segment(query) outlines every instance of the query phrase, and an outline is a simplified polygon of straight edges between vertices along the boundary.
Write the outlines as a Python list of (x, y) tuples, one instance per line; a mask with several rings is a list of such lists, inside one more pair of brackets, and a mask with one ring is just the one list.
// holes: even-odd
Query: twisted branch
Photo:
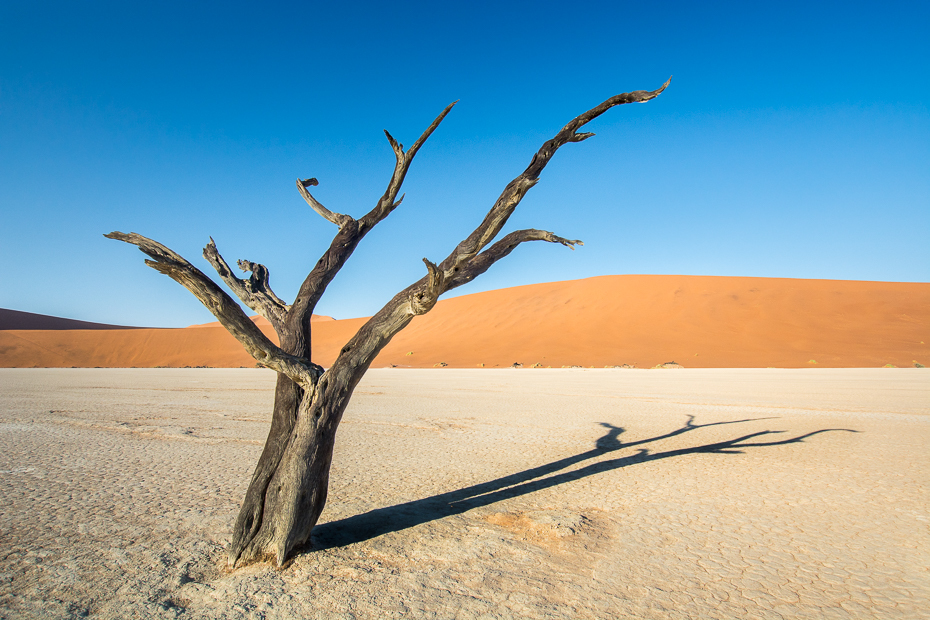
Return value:
[(561, 244), (574, 250), (576, 245), (585, 245), (581, 240), (569, 240), (558, 236), (550, 232), (536, 229), (527, 229), (510, 233), (481, 253), (473, 258), (465, 265), (456, 271), (446, 287), (445, 292), (471, 281), (489, 269), (494, 263), (510, 254), (519, 244), (529, 241), (543, 241)]
[(203, 249), (203, 255), (211, 264), (225, 283), (242, 301), (248, 307), (269, 321), (279, 334), (284, 325), (285, 318), (288, 307), (270, 288), (269, 280), (270, 276), (267, 268), (263, 265), (243, 260), (238, 260), (238, 265), (243, 272), (251, 272), (251, 276), (246, 280), (236, 277), (227, 263), (218, 251), (214, 241), (211, 236), (209, 244)]
[[(573, 249), (582, 242), (559, 237), (550, 232), (532, 229), (517, 231), (506, 236), (486, 251), (481, 252), (498, 234), (528, 190), (538, 182), (539, 175), (560, 147), (570, 142), (580, 142), (595, 135), (589, 132), (579, 133), (579, 129), (614, 106), (630, 103), (648, 101), (659, 95), (670, 84), (670, 79), (656, 91), (635, 91), (615, 96), (573, 119), (539, 149), (524, 172), (507, 185), (480, 225), (437, 266), (424, 258), (429, 274), (399, 293), (368, 321), (345, 346), (329, 372), (344, 377), (348, 382), (355, 371), (364, 372), (384, 346), (417, 315), (424, 314), (433, 308), (442, 293), (472, 280), (523, 242), (538, 240), (562, 244)], [(400, 165), (403, 149), (388, 133), (387, 135)], [(438, 124), (450, 107), (433, 124)]]
[(663, 92), (670, 82), (671, 78), (655, 91), (635, 91), (614, 96), (570, 121), (550, 140), (544, 143), (523, 173), (510, 182), (492, 207), (483, 221), (468, 238), (461, 242), (440, 266), (446, 273), (468, 262), (493, 240), (503, 227), (528, 190), (538, 183), (539, 176), (559, 148), (569, 142), (580, 142), (593, 136), (593, 133), (577, 133), (579, 129), (611, 108), (618, 105), (649, 101)]
[(308, 178), (310, 179), (297, 180), (297, 187), (302, 196), (311, 208), (327, 220), (335, 224), (341, 229), (354, 219), (350, 216), (330, 211), (306, 190), (310, 186), (316, 186), (319, 184), (317, 178)]
[(373, 209), (360, 220), (363, 236), (372, 227), (381, 221), (402, 203), (403, 195), (399, 201), (396, 198), (411, 164), (418, 151), (452, 109), (457, 104), (457, 100), (447, 106), (421, 135), (411, 147), (405, 151), (402, 144), (398, 143), (388, 131), (383, 130), (394, 152), (396, 161), (395, 168), (384, 194)]
[(144, 262), (149, 266), (179, 283), (196, 296), (201, 302), (244, 347), (249, 354), (260, 363), (288, 377), (307, 391), (312, 392), (323, 369), (302, 358), (287, 354), (271, 342), (248, 317), (237, 303), (206, 275), (179, 255), (160, 243), (135, 233), (128, 234), (116, 231), (103, 236), (135, 245), (152, 259)]
[(241, 259), (236, 262), (242, 272), (247, 273), (252, 273), (248, 282), (250, 287), (255, 291), (259, 291), (268, 296), (270, 302), (282, 307), (286, 310), (288, 306), (283, 300), (274, 293), (269, 284), (270, 274), (269, 270), (264, 265)]
[[(303, 282), (288, 315), (290, 322), (308, 321), (313, 309), (328, 285), (346, 262), (364, 236), (403, 202), (403, 195), (398, 200), (397, 195), (416, 154), (457, 102), (453, 102), (440, 113), (410, 148), (405, 150), (386, 129), (385, 134), (395, 155), (395, 167), (387, 188), (373, 209), (359, 220), (331, 212), (311, 197), (308, 203), (319, 213), (332, 221), (326, 214), (331, 214), (340, 227), (329, 248)], [(305, 198), (310, 195), (306, 190), (306, 185), (317, 185), (315, 178), (297, 182)]]

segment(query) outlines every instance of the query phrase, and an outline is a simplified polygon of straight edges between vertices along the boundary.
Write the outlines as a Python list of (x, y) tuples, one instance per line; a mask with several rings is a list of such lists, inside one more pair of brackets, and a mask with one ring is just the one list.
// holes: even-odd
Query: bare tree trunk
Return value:
[(365, 235), (402, 203), (396, 198), (413, 158), (455, 104), (448, 106), (407, 151), (385, 130), (396, 159), (394, 172), (382, 197), (370, 212), (358, 220), (325, 208), (306, 188), (319, 184), (314, 178), (297, 181), (298, 190), (312, 209), (340, 228), (331, 244), (304, 281), (293, 304), (288, 306), (270, 289), (268, 268), (248, 261), (238, 261), (241, 270), (252, 273), (248, 280), (236, 278), (211, 239), (203, 254), (231, 290), (248, 306), (270, 321), (279, 336), (280, 348), (267, 339), (236, 303), (206, 275), (167, 247), (135, 233), (111, 233), (105, 236), (135, 244), (152, 259), (145, 263), (189, 288), (258, 362), (278, 372), (271, 428), (235, 524), (228, 557), (230, 567), (269, 558), (280, 566), (294, 549), (307, 543), (325, 505), (336, 431), (355, 388), (379, 352), (416, 316), (430, 311), (442, 294), (472, 280), (525, 241), (546, 241), (571, 247), (582, 243), (534, 229), (514, 231), (490, 245), (558, 149), (565, 144), (584, 141), (595, 134), (577, 131), (615, 105), (653, 100), (669, 85), (667, 81), (660, 89), (618, 94), (572, 120), (539, 149), (524, 172), (509, 183), (479, 226), (438, 265), (424, 259), (428, 274), (395, 296), (361, 328), (343, 348), (331, 368), (325, 371), (310, 361), (311, 317), (316, 303)]
[[(325, 505), (336, 430), (351, 396), (352, 386), (328, 376), (322, 380), (314, 397), (302, 399), (298, 416), (292, 428), (289, 441), (280, 455), (274, 471), (267, 483), (261, 507), (261, 523), (252, 524), (251, 531), (239, 530), (239, 521), (229, 551), (229, 564), (245, 563), (268, 558), (281, 565), (292, 550), (307, 543)], [(240, 522), (248, 507), (244, 503), (239, 519)]]
[(273, 477), (278, 468), (298, 416), (302, 395), (299, 386), (282, 374), (278, 373), (272, 422), (264, 448), (257, 464), (234, 526), (230, 554), (230, 564), (235, 564), (243, 546), (253, 540), (261, 528), (266, 525), (263, 519), (265, 512), (266, 492)]

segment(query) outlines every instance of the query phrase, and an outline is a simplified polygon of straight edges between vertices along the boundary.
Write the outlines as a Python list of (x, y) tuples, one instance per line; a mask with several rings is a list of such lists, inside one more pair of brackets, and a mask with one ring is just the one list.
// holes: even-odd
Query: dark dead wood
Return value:
[[(327, 477), (331, 450), (320, 437), (334, 437), (334, 427), (329, 434), (318, 435), (316, 430), (294, 430), (303, 409), (310, 406), (333, 408), (339, 398), (311, 398), (279, 376), (271, 427), (266, 443), (235, 524), (229, 551), (229, 563), (254, 561), (271, 553), (282, 559), (295, 544), (304, 544), (291, 536), (285, 540), (273, 532), (285, 531), (304, 531), (281, 523), (283, 508), (279, 507), (277, 488), (288, 488), (293, 482), (283, 485), (276, 479), (290, 469), (281, 463), (287, 453), (297, 468), (320, 479)], [(300, 356), (310, 356), (312, 311), (328, 285), (352, 254), (363, 237), (403, 202), (397, 195), (415, 155), (452, 108), (452, 103), (438, 116), (407, 151), (385, 130), (386, 135), (395, 155), (395, 168), (385, 192), (371, 211), (360, 222), (349, 216), (332, 212), (321, 204), (306, 188), (319, 185), (315, 177), (296, 181), (298, 190), (314, 211), (338, 226), (339, 230), (327, 250), (307, 277), (285, 317), (285, 325), (278, 331), (282, 348), (289, 353)], [(315, 522), (325, 502), (325, 487), (322, 492), (304, 496), (310, 503), (302, 509), (300, 518)], [(292, 444), (301, 432), (310, 433), (305, 439), (312, 442), (322, 460), (312, 460), (312, 467)], [(308, 536), (312, 525), (305, 529)]]
[(649, 101), (663, 92), (670, 82), (671, 78), (655, 91), (635, 91), (614, 96), (570, 121), (550, 140), (544, 143), (533, 157), (530, 163), (523, 173), (511, 181), (505, 188), (482, 222), (469, 237), (462, 241), (439, 266), (447, 273), (469, 261), (496, 237), (526, 193), (538, 182), (539, 176), (559, 148), (570, 142), (580, 142), (593, 136), (593, 133), (578, 133), (579, 129), (611, 108), (619, 105)]
[(508, 184), (479, 226), (438, 265), (425, 260), (429, 275), (400, 292), (366, 323), (344, 348), (332, 368), (351, 367), (367, 368), (384, 346), (417, 315), (426, 313), (433, 307), (442, 293), (467, 282), (488, 269), (493, 263), (507, 255), (523, 241), (541, 240), (563, 244), (571, 248), (581, 242), (568, 240), (548, 232), (531, 229), (512, 233), (493, 246), (483, 255), (479, 254), (498, 234), (529, 189), (538, 182), (539, 175), (560, 147), (571, 142), (580, 142), (594, 135), (590, 133), (577, 133), (579, 129), (611, 108), (622, 104), (648, 101), (661, 94), (670, 82), (671, 78), (656, 91), (636, 91), (615, 96), (573, 119), (539, 149), (524, 172)]
[[(335, 433), (354, 389), (377, 355), (415, 317), (431, 310), (443, 292), (472, 280), (523, 242), (539, 240), (562, 244), (573, 249), (580, 242), (566, 239), (549, 232), (531, 229), (511, 233), (489, 248), (484, 250), (499, 232), (528, 189), (536, 183), (540, 173), (560, 146), (589, 138), (593, 134), (576, 132), (580, 127), (615, 105), (650, 100), (662, 92), (669, 82), (656, 91), (638, 91), (614, 97), (574, 119), (539, 150), (524, 173), (509, 184), (480, 225), (438, 266), (425, 259), (428, 274), (399, 293), (368, 321), (343, 348), (331, 368), (321, 377), (313, 396), (298, 416), (290, 439), (268, 488), (281, 492), (265, 494), (264, 524), (250, 540), (234, 541), (228, 557), (232, 565), (272, 556), (280, 566), (295, 547), (306, 544), (324, 506)], [(383, 214), (396, 191), (391, 185), (377, 208)], [(400, 166), (404, 148), (386, 132)], [(448, 109), (434, 123), (440, 122)]]
[(243, 260), (238, 260), (238, 265), (243, 272), (251, 272), (251, 276), (247, 280), (239, 278), (233, 274), (232, 270), (218, 251), (212, 236), (208, 245), (203, 249), (203, 257), (210, 262), (221, 278), (227, 285), (242, 301), (245, 305), (269, 321), (279, 335), (283, 328), (288, 305), (272, 291), (269, 282), (270, 275), (267, 268), (263, 265)]
[[(416, 154), (457, 102), (453, 102), (440, 113), (408, 150), (404, 151), (403, 146), (395, 140), (386, 129), (385, 133), (395, 155), (395, 167), (386, 189), (374, 208), (359, 220), (349, 219), (340, 224), (340, 230), (331, 243), (329, 248), (319, 260), (303, 282), (288, 316), (292, 327), (297, 327), (296, 323), (302, 320), (309, 321), (309, 317), (328, 285), (351, 256), (358, 244), (371, 229), (385, 218), (402, 203), (404, 197), (396, 198)], [(309, 185), (315, 185), (315, 179), (309, 179), (305, 182)], [(297, 185), (305, 191), (309, 195), (302, 181)]]
[(285, 310), (290, 307), (283, 300), (274, 293), (270, 286), (270, 272), (264, 265), (243, 259), (238, 259), (237, 264), (242, 272), (252, 274), (247, 282), (250, 290), (254, 294), (268, 297), (268, 302)]
[(306, 187), (319, 185), (316, 178), (303, 179), (305, 180), (297, 179), (297, 186), (298, 190), (311, 208), (327, 220), (337, 225), (340, 229), (354, 219), (349, 216), (331, 211), (324, 206), (314, 197), (310, 193)]
[(489, 269), (494, 263), (510, 254), (519, 244), (529, 241), (543, 241), (562, 244), (574, 250), (576, 245), (584, 245), (582, 241), (565, 239), (547, 231), (532, 229), (526, 229), (510, 233), (476, 256), (452, 276), (446, 289), (447, 291), (469, 282)]
[(185, 259), (162, 244), (138, 234), (114, 231), (103, 236), (111, 239), (118, 240), (135, 245), (152, 259), (144, 261), (148, 266), (172, 278), (193, 293), (201, 302), (242, 345), (251, 356), (262, 364), (287, 376), (306, 390), (312, 391), (323, 369), (309, 361), (286, 353), (270, 341), (242, 310), (240, 306), (214, 282)]
[(306, 544), (326, 502), (335, 434), (354, 389), (379, 352), (416, 316), (430, 311), (444, 292), (473, 280), (528, 240), (558, 243), (573, 249), (582, 242), (561, 237), (547, 231), (530, 229), (513, 232), (491, 245), (527, 191), (538, 182), (538, 177), (558, 149), (566, 143), (584, 141), (594, 134), (577, 130), (615, 105), (648, 101), (666, 89), (668, 82), (655, 91), (636, 91), (615, 96), (572, 120), (539, 149), (524, 172), (508, 184), (479, 226), (438, 265), (424, 258), (428, 274), (396, 295), (369, 320), (342, 349), (332, 367), (325, 371), (310, 363), (311, 313), (324, 291), (365, 235), (402, 203), (397, 197), (413, 158), (455, 104), (448, 105), (407, 151), (388, 131), (384, 131), (395, 157), (395, 168), (385, 191), (372, 210), (358, 220), (326, 209), (306, 188), (319, 184), (313, 178), (297, 181), (298, 189), (312, 209), (340, 228), (327, 250), (303, 282), (294, 303), (287, 307), (269, 288), (267, 268), (240, 260), (240, 266), (253, 275), (247, 280), (236, 278), (211, 241), (204, 254), (227, 284), (249, 306), (273, 323), (281, 341), (280, 348), (270, 343), (233, 300), (202, 273), (165, 246), (135, 234), (111, 233), (108, 237), (132, 243), (154, 259), (146, 263), (176, 280), (193, 292), (257, 360), (278, 371), (273, 417), (268, 437), (234, 527), (227, 557), (230, 567), (268, 558), (281, 565), (295, 548)]

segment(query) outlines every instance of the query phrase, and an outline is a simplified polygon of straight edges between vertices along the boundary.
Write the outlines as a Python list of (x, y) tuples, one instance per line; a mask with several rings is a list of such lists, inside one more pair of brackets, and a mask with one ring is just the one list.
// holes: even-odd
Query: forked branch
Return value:
[(447, 274), (469, 261), (480, 252), (496, 237), (526, 193), (538, 182), (539, 176), (559, 148), (567, 143), (583, 141), (593, 136), (593, 133), (578, 133), (579, 129), (611, 108), (623, 104), (649, 101), (663, 92), (670, 82), (671, 78), (658, 89), (653, 91), (635, 91), (614, 96), (570, 121), (551, 139), (543, 144), (523, 173), (511, 181), (505, 188), (480, 225), (439, 265)]
[[(565, 239), (546, 231), (531, 229), (511, 233), (489, 248), (484, 250), (498, 234), (529, 189), (538, 182), (539, 175), (560, 147), (570, 142), (580, 142), (595, 135), (589, 132), (578, 133), (579, 129), (614, 106), (630, 103), (648, 101), (659, 95), (670, 83), (670, 79), (656, 91), (635, 91), (615, 96), (573, 119), (539, 149), (524, 172), (508, 184), (479, 226), (464, 240), (438, 266), (424, 259), (429, 274), (399, 293), (365, 324), (343, 349), (332, 368), (332, 372), (351, 374), (354, 369), (365, 370), (384, 346), (417, 315), (426, 313), (433, 307), (442, 293), (472, 280), (523, 242), (539, 240), (562, 244), (573, 249), (581, 241)], [(388, 133), (388, 137), (400, 165), (403, 149)], [(438, 123), (449, 109), (447, 108), (434, 125)]]
[(558, 236), (550, 232), (536, 229), (527, 229), (510, 233), (478, 255), (473, 258), (464, 266), (455, 272), (444, 292), (465, 284), (487, 271), (494, 263), (510, 254), (519, 244), (529, 241), (543, 241), (561, 244), (574, 250), (576, 245), (585, 245), (581, 240), (569, 240)]
[(248, 280), (238, 278), (218, 251), (212, 236), (209, 243), (204, 249), (203, 256), (216, 270), (218, 274), (234, 293), (241, 299), (244, 304), (268, 320), (280, 335), (288, 308), (287, 304), (276, 295), (270, 287), (269, 280), (270, 276), (267, 268), (263, 265), (243, 260), (238, 260), (238, 265), (243, 272), (252, 272)]
[(268, 297), (269, 301), (287, 310), (287, 305), (281, 298), (276, 295), (270, 287), (270, 272), (264, 265), (241, 259), (236, 262), (242, 272), (252, 274), (248, 282), (252, 290), (260, 292)]
[(360, 220), (362, 234), (382, 220), (402, 202), (403, 197), (397, 201), (397, 195), (413, 160), (418, 151), (452, 109), (458, 101), (455, 101), (447, 106), (421, 135), (410, 148), (404, 151), (403, 145), (397, 142), (386, 129), (384, 132), (395, 154), (395, 168), (384, 194), (373, 209)]
[(306, 360), (288, 354), (272, 343), (248, 317), (237, 303), (215, 283), (202, 272), (176, 253), (158, 242), (135, 233), (128, 234), (116, 231), (103, 236), (135, 245), (152, 259), (145, 261), (147, 265), (175, 280), (196, 296), (201, 302), (244, 347), (249, 354), (260, 363), (287, 376), (306, 390), (312, 391), (323, 369)]
[(326, 218), (340, 226), (339, 231), (324, 254), (303, 282), (288, 316), (291, 321), (308, 321), (311, 313), (328, 285), (350, 257), (361, 240), (370, 230), (401, 204), (403, 197), (396, 198), (415, 155), (457, 102), (453, 102), (440, 113), (407, 151), (385, 130), (386, 135), (395, 155), (395, 167), (385, 192), (372, 210), (359, 220), (333, 213), (324, 207), (309, 194), (305, 187), (317, 184), (316, 178), (298, 182), (298, 188), (311, 207)]
[(318, 184), (315, 178), (298, 181), (298, 190), (313, 210), (340, 228), (328, 249), (304, 281), (290, 309), (269, 289), (267, 268), (242, 260), (239, 265), (253, 274), (246, 280), (236, 277), (211, 240), (204, 253), (226, 283), (247, 304), (274, 323), (282, 345), (275, 346), (220, 287), (182, 257), (157, 242), (133, 233), (112, 232), (106, 237), (134, 244), (152, 259), (145, 262), (189, 289), (256, 360), (278, 372), (274, 412), (268, 438), (238, 517), (229, 549), (229, 564), (272, 556), (280, 567), (294, 548), (310, 542), (310, 535), (325, 505), (336, 430), (354, 389), (376, 356), (413, 318), (433, 308), (441, 294), (474, 279), (525, 241), (545, 241), (573, 248), (581, 242), (536, 229), (516, 231), (493, 243), (512, 213), (558, 149), (569, 142), (582, 142), (594, 134), (578, 130), (613, 106), (653, 99), (669, 84), (655, 91), (637, 91), (615, 96), (572, 120), (540, 148), (522, 174), (509, 183), (479, 226), (438, 265), (424, 259), (428, 274), (396, 295), (355, 334), (326, 373), (310, 362), (311, 312), (330, 281), (347, 261), (362, 238), (401, 203), (398, 194), (414, 157), (452, 108), (448, 105), (407, 151), (389, 132), (385, 132), (396, 162), (386, 189), (372, 210), (359, 220), (328, 210), (307, 189)]

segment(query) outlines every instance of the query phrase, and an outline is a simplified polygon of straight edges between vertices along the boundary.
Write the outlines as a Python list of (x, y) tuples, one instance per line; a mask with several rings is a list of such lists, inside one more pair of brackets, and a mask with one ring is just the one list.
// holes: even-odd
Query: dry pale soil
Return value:
[(263, 370), (186, 370), (0, 369), (0, 618), (921, 618), (930, 610), (928, 483), (930, 475), (930, 369), (689, 370), (372, 370), (359, 387), (339, 432), (328, 503), (312, 544), (280, 570), (264, 563), (229, 572), (224, 569), (224, 545), (268, 426), (274, 376)]

